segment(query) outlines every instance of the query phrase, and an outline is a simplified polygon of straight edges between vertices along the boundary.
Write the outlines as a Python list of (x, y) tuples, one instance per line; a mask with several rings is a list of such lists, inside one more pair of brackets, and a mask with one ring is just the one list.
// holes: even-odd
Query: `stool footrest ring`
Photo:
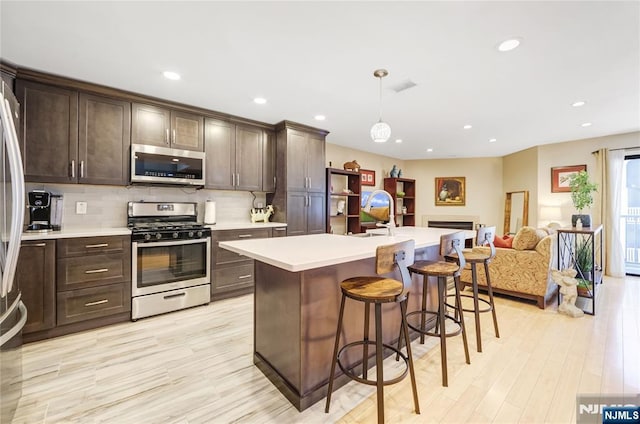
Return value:
[[(491, 312), (493, 309), (489, 300), (487, 300), (481, 297), (478, 297), (478, 301), (481, 302), (485, 303), (488, 307), (483, 309), (479, 309), (478, 312), (481, 313)], [(463, 294), (459, 295), (462, 297), (473, 299), (474, 297), (473, 295)], [(463, 311), (468, 312), (475, 312), (475, 309), (472, 308), (470, 309), (463, 308)], [(448, 297), (451, 296), (455, 296), (453, 295), (448, 295)]]
[[(366, 344), (376, 346), (376, 341), (370, 341), (360, 340), (348, 344), (342, 347), (339, 351), (337, 357), (337, 363), (342, 372), (350, 378), (361, 383), (374, 386), (377, 386), (377, 381), (365, 379), (355, 374), (352, 368), (348, 368), (343, 365), (341, 361), (341, 356), (344, 351), (349, 348)], [(397, 383), (404, 379), (404, 377), (408, 374), (409, 368), (408, 361), (408, 357), (396, 348), (387, 344), (383, 343), (383, 347), (388, 349), (394, 352), (402, 358), (405, 366), (403, 372), (398, 376), (392, 379), (382, 381), (384, 386)]]
[[(422, 334), (435, 337), (441, 337), (439, 332), (423, 330), (415, 326), (409, 322), (409, 317), (416, 315), (429, 315), (438, 316), (438, 312), (421, 310), (417, 310), (419, 311), (414, 311), (407, 314), (407, 324), (409, 328)], [(452, 337), (457, 335), (462, 332), (462, 328), (459, 320), (450, 315), (445, 314), (445, 318), (455, 323), (458, 327), (457, 329), (451, 332), (445, 333), (445, 337)]]

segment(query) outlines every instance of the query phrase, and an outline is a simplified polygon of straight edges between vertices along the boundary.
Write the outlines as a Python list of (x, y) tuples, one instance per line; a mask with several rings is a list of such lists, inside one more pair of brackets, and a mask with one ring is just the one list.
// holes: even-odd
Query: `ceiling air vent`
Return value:
[(397, 93), (404, 91), (411, 88), (416, 87), (414, 86), (418, 85), (409, 79), (407, 79), (403, 81), (390, 87), (393, 90)]

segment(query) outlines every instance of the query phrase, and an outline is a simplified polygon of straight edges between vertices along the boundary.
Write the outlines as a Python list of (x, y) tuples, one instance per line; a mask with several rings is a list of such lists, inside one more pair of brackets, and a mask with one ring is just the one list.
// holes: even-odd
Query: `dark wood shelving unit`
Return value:
[[(390, 193), (394, 200), (396, 225), (401, 226), (415, 226), (415, 207), (416, 185), (414, 179), (400, 178), (384, 178), (384, 190)], [(398, 196), (398, 191), (402, 191), (406, 194), (403, 196)], [(406, 207), (406, 213), (402, 213), (402, 207)]]
[[(337, 233), (357, 233), (361, 232), (360, 225), (361, 182), (361, 177), (359, 172), (345, 170), (333, 168), (326, 168), (326, 175), (327, 199), (326, 203), (327, 213), (326, 233), (335, 233), (334, 228), (344, 228), (344, 232), (340, 231)], [(345, 210), (343, 214), (336, 214), (334, 203), (336, 203), (340, 200), (345, 200)], [(344, 189), (350, 190), (350, 194), (342, 191)]]

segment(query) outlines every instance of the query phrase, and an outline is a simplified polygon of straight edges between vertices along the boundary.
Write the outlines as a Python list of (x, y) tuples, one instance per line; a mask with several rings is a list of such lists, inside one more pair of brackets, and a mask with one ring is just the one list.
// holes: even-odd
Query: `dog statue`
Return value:
[(344, 170), (354, 171), (357, 172), (360, 170), (360, 165), (356, 162), (358, 161), (354, 160), (350, 162), (345, 162), (343, 165)]
[(578, 272), (574, 269), (566, 269), (561, 271), (553, 269), (551, 271), (553, 280), (560, 286), (560, 293), (563, 297), (563, 301), (558, 308), (558, 312), (562, 313), (574, 318), (583, 316), (584, 312), (574, 305), (577, 298), (577, 286), (578, 282), (575, 277)]
[(272, 205), (267, 205), (267, 208), (252, 208), (250, 212), (251, 218), (251, 223), (260, 222), (268, 223), (270, 216), (274, 213), (274, 209)]

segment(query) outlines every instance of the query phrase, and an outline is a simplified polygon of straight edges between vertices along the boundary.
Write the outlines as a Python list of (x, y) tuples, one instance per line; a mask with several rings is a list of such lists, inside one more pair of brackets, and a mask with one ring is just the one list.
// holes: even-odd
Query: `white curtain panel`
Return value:
[(624, 277), (625, 273), (625, 264), (624, 247), (621, 236), (621, 232), (623, 228), (621, 219), (623, 190), (624, 190), (623, 170), (625, 154), (625, 150), (621, 149), (619, 150), (608, 150), (605, 155), (598, 155), (606, 158), (605, 170), (606, 184), (607, 188), (606, 192), (604, 229), (605, 242), (606, 246), (606, 274), (615, 277)]

